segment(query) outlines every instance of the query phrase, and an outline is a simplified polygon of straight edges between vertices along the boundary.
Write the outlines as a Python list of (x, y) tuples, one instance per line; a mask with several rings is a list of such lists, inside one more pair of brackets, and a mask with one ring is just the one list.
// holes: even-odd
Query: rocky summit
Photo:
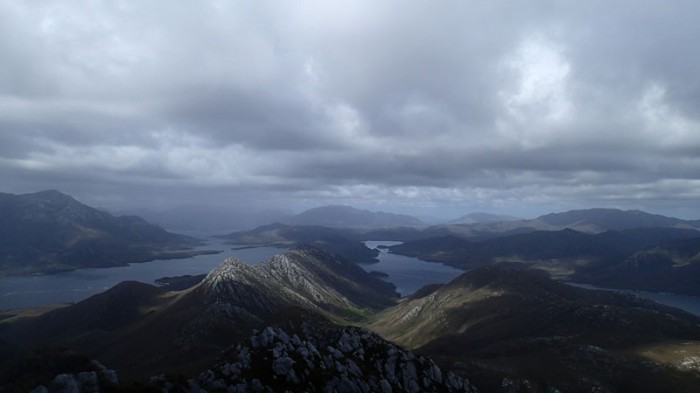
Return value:
[(269, 326), (255, 333), (247, 340), (228, 353), (228, 359), (185, 383), (175, 382), (164, 376), (154, 377), (150, 381), (164, 392), (181, 391), (195, 393), (215, 391), (238, 392), (312, 392), (364, 393), (373, 392), (475, 392), (469, 381), (439, 368), (432, 359), (416, 355), (385, 340), (364, 328), (334, 326), (326, 323), (302, 321), (296, 331), (288, 331), (279, 327)]

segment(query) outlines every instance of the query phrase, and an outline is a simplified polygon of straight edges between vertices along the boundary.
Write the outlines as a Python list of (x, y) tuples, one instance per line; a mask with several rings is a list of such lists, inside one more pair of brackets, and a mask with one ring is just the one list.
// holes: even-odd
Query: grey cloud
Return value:
[(342, 2), (331, 6), (311, 1), (289, 3), (270, 0), (246, 5), (212, 1), (198, 4), (159, 2), (79, 3), (0, 3), (0, 166), (8, 192), (53, 187), (114, 203), (157, 192), (154, 184), (168, 192), (158, 200), (176, 205), (180, 198), (295, 201), (306, 205), (339, 199), (366, 204), (371, 195), (380, 203), (390, 196), (419, 207), (433, 204), (487, 206), (496, 199), (511, 212), (536, 210), (537, 205), (633, 204), (669, 210), (675, 199), (689, 212), (698, 189), (700, 138), (700, 84), (695, 75), (700, 66), (696, 2), (587, 2), (583, 4), (559, 1), (434, 3), (424, 2)]

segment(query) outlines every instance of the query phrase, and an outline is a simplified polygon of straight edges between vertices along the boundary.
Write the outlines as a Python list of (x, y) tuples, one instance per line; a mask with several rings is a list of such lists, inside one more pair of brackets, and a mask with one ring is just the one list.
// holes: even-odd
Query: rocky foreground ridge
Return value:
[(31, 393), (48, 393), (52, 392), (71, 393), (108, 391), (115, 392), (138, 391), (159, 391), (164, 393), (245, 392), (335, 392), (339, 393), (402, 392), (412, 393), (425, 392), (477, 392), (468, 380), (441, 369), (432, 359), (417, 355), (385, 340), (365, 328), (337, 326), (299, 309), (285, 311), (283, 327), (271, 325), (253, 332), (252, 336), (228, 351), (221, 362), (188, 380), (164, 375), (153, 376), (148, 382), (120, 383), (116, 373), (93, 360), (86, 371), (58, 374), (49, 382), (36, 386)]
[(394, 392), (475, 392), (469, 381), (449, 372), (444, 372), (431, 359), (416, 355), (383, 339), (365, 328), (341, 327), (306, 320), (301, 322), (297, 333), (292, 333), (282, 328), (270, 326), (255, 332), (245, 343), (240, 344), (227, 355), (228, 359), (185, 383), (174, 382), (163, 376), (152, 378), (151, 382), (166, 392), (181, 391), (195, 393), (215, 391), (238, 392), (335, 392), (343, 393)]

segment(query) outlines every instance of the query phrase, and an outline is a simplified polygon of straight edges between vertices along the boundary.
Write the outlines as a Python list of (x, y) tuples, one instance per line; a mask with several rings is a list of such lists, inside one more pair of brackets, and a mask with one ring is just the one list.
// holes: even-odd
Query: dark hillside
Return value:
[[(486, 267), (467, 272), (429, 294), (423, 293), (379, 314), (370, 326), (385, 337), (436, 359), (445, 367), (451, 367), (470, 377), (477, 387), (486, 391), (554, 391), (581, 392), (600, 391), (615, 392), (656, 391), (693, 392), (700, 380), (700, 375), (684, 372), (682, 364), (700, 353), (700, 319), (690, 314), (629, 295), (576, 288), (551, 280), (541, 273), (495, 267)], [(656, 351), (676, 351), (669, 366), (654, 362), (660, 359), (646, 355), (645, 348), (652, 348)], [(506, 380), (523, 390), (509, 390), (501, 384)]]
[(187, 253), (186, 249), (196, 244), (195, 240), (185, 236), (170, 233), (135, 216), (114, 217), (108, 213), (89, 207), (62, 193), (54, 190), (22, 195), (0, 194), (0, 274), (26, 274), (40, 272), (49, 272), (86, 267), (112, 266), (182, 255)]

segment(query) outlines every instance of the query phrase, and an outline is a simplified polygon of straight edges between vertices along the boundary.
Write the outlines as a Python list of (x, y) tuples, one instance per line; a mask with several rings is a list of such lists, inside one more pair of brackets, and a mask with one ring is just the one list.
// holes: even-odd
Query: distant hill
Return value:
[(540, 231), (559, 231), (565, 229), (570, 229), (585, 233), (596, 234), (612, 230), (619, 231), (640, 228), (661, 228), (700, 229), (700, 221), (685, 220), (637, 211), (626, 211), (615, 209), (597, 209), (576, 210), (560, 213), (554, 213), (541, 216), (534, 219), (518, 219), (508, 216), (479, 213), (470, 214), (445, 224), (422, 227), (384, 228), (380, 230), (366, 229), (353, 229), (357, 237), (366, 240), (386, 240), (409, 241), (449, 235), (477, 241), (504, 236)]
[(682, 293), (696, 296), (700, 296), (700, 284), (698, 279), (700, 275), (700, 237), (660, 241), (656, 241), (656, 245), (639, 250), (626, 258), (617, 259), (610, 263), (587, 266), (578, 269), (572, 280), (580, 282), (588, 282), (602, 287), (623, 288), (662, 292)]
[(628, 256), (637, 251), (656, 245), (676, 240), (700, 238), (700, 231), (687, 229), (665, 228), (640, 228), (621, 231), (609, 231), (598, 234), (590, 234), (567, 229), (556, 231), (537, 231), (508, 235), (477, 241), (450, 235), (412, 241), (391, 247), (391, 251), (398, 254), (413, 256), (423, 259), (449, 263), (459, 267), (465, 268), (498, 262), (529, 262), (553, 259), (564, 259), (587, 257), (615, 259)]
[[(601, 391), (612, 392), (655, 391), (694, 392), (700, 382), (699, 374), (685, 372), (683, 364), (700, 352), (700, 319), (690, 314), (629, 295), (611, 292), (586, 290), (555, 282), (536, 272), (492, 267), (486, 267), (467, 272), (444, 285), (427, 289), (377, 315), (370, 327), (388, 339), (428, 356), (464, 375), (469, 375), (472, 382), (482, 391), (513, 391), (536, 392), (553, 391), (580, 392)], [(667, 362), (674, 366), (663, 366), (652, 361)]]
[(450, 235), (412, 241), (390, 247), (391, 252), (420, 258), (424, 260), (442, 262), (464, 269), (499, 263), (515, 263), (532, 268), (546, 270), (555, 278), (610, 287), (641, 289), (700, 295), (700, 285), (695, 278), (700, 274), (700, 231), (690, 229), (668, 228), (638, 228), (592, 234), (566, 229), (558, 231), (539, 231), (496, 237), (477, 241)]
[(295, 225), (311, 225), (342, 228), (382, 228), (405, 227), (419, 227), (427, 225), (415, 217), (406, 215), (371, 211), (358, 209), (348, 206), (326, 206), (312, 209), (303, 212), (289, 219), (289, 223)]
[(52, 190), (37, 193), (18, 195), (4, 193), (0, 195), (0, 275), (58, 271), (86, 267), (104, 267), (151, 260), (158, 258), (181, 257), (191, 254), (186, 250), (197, 243), (189, 237), (170, 233), (136, 216), (125, 216), (117, 217), (83, 204), (65, 194)]
[(500, 232), (521, 228), (532, 228), (538, 230), (550, 230), (573, 229), (581, 232), (592, 233), (599, 233), (611, 230), (622, 230), (640, 228), (666, 227), (679, 228), (691, 228), (700, 229), (696, 221), (692, 221), (652, 214), (637, 210), (628, 210), (597, 208), (591, 209), (575, 210), (559, 213), (553, 213), (541, 216), (531, 220), (520, 220), (500, 222), (488, 222), (476, 223), (470, 226), (472, 230)]
[(235, 230), (245, 230), (272, 223), (286, 221), (292, 214), (279, 210), (261, 210), (251, 209), (245, 206), (186, 205), (160, 210), (142, 209), (131, 211), (126, 213), (140, 216), (169, 230), (189, 232), (202, 232), (207, 234)]
[(637, 210), (604, 209), (598, 208), (596, 209), (578, 210), (574, 210), (562, 213), (553, 213), (539, 217), (537, 220), (556, 227), (566, 227), (574, 229), (578, 228), (584, 231), (587, 229), (592, 232), (600, 232), (608, 230), (621, 230), (639, 228), (662, 227), (670, 227), (687, 228), (693, 226), (687, 221), (681, 219), (652, 214)]
[(217, 237), (227, 240), (230, 244), (253, 245), (272, 245), (282, 247), (292, 247), (298, 245), (311, 245), (330, 252), (340, 254), (352, 261), (367, 263), (376, 262), (377, 250), (370, 249), (362, 243), (354, 232), (342, 229), (311, 225), (289, 225), (276, 223), (259, 227), (249, 231), (237, 232)]
[(490, 222), (495, 222), (510, 221), (519, 220), (518, 218), (513, 216), (492, 214), (488, 213), (477, 212), (465, 215), (458, 218), (449, 222), (449, 224), (470, 224)]

